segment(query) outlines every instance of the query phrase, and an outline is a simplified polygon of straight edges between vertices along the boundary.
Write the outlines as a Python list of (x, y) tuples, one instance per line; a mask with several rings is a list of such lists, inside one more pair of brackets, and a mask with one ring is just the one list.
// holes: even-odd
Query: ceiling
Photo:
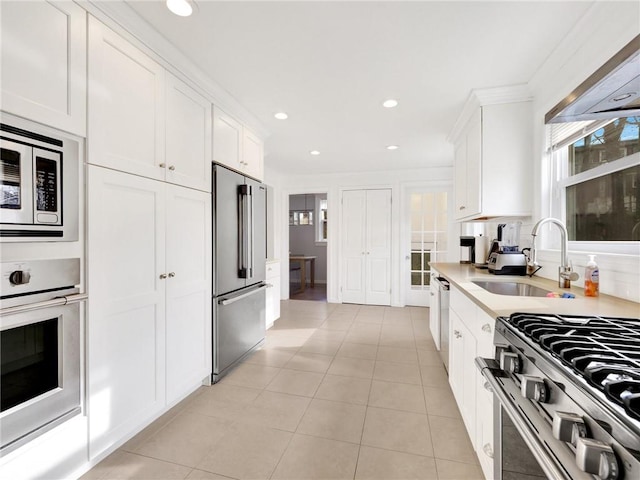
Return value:
[[(127, 1), (132, 8), (260, 120), (271, 134), (265, 141), (265, 165), (284, 173), (332, 173), (415, 168), (452, 165), (453, 147), (445, 140), (472, 89), (527, 83), (593, 2), (582, 1), (519, 2), (418, 2), (299, 2), (197, 1), (197, 11), (190, 17), (177, 17), (167, 10), (163, 1)], [(382, 108), (383, 100), (395, 98), (400, 104), (393, 109)], [(284, 110), (290, 118), (276, 121), (274, 113)], [(386, 145), (399, 145), (398, 150), (388, 151)], [(317, 157), (309, 154), (312, 149), (322, 152)]]

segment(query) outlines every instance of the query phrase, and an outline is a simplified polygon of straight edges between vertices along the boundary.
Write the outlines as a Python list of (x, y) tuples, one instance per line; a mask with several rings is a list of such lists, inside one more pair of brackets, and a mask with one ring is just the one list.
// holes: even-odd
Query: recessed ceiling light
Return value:
[(285, 112), (277, 112), (279, 113), (275, 113), (274, 116), (277, 119), (281, 120), (285, 120), (289, 117), (288, 116)]
[(389, 150), (396, 150), (400, 147), (397, 145), (388, 145), (386, 148)]
[(315, 156), (320, 155), (320, 151), (316, 150), (313, 150), (309, 152), (310, 154)]
[(166, 0), (166, 5), (169, 10), (173, 13), (179, 16), (186, 17), (191, 15), (193, 11), (193, 6), (189, 1), (185, 0)]
[(398, 101), (394, 99), (389, 99), (383, 102), (383, 106), (386, 108), (392, 108), (397, 106), (398, 105)]

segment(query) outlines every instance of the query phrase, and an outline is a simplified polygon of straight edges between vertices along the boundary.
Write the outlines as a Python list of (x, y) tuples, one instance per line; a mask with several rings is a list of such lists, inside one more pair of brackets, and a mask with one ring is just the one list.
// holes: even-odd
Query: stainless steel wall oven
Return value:
[(78, 202), (79, 143), (61, 134), (52, 134), (50, 130), (2, 112), (0, 123), (0, 241), (78, 241)]
[(77, 414), (81, 411), (80, 387), (81, 322), (80, 309), (86, 295), (77, 293), (80, 280), (80, 262), (78, 258), (1, 263), (0, 276), (0, 457), (5, 454)]

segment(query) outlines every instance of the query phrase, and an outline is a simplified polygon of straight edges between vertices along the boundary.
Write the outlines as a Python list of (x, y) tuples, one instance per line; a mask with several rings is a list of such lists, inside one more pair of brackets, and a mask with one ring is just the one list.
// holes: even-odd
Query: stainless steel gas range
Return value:
[(494, 462), (496, 479), (535, 478), (570, 479), (640, 479), (640, 319), (542, 314), (515, 313), (508, 317), (497, 317), (495, 331), (496, 359), (477, 358), (476, 362), (487, 382), (484, 386), (495, 393), (495, 417)]

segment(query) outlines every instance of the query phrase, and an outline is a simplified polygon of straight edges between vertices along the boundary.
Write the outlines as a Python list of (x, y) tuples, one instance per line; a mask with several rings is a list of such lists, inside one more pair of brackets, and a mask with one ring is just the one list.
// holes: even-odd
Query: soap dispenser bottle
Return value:
[(589, 255), (589, 260), (585, 269), (585, 277), (584, 292), (585, 296), (592, 297), (597, 297), (599, 292), (599, 270), (598, 266), (595, 261), (595, 255)]

